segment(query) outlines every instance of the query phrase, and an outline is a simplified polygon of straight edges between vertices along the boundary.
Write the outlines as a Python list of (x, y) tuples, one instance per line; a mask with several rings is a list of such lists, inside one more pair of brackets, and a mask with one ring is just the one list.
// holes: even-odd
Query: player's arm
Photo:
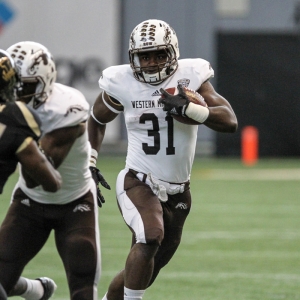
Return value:
[(58, 171), (57, 172), (38, 147), (36, 142), (32, 139), (27, 146), (16, 154), (18, 159), (22, 166), (22, 173), (24, 177), (26, 184), (30, 189), (36, 186), (41, 185), (45, 191), (52, 192), (56, 192), (61, 186), (62, 180), (60, 175)]
[[(88, 130), (89, 140), (92, 148), (90, 160), (90, 169), (97, 188), (97, 199), (99, 207), (102, 207), (102, 203), (106, 203), (99, 186), (99, 183), (106, 188), (110, 190), (110, 187), (97, 167), (97, 163), (98, 153), (100, 150), (105, 134), (106, 127), (106, 123), (108, 123), (117, 117), (118, 113), (117, 113), (112, 110), (118, 109), (122, 109), (118, 101), (114, 99), (109, 96), (104, 92), (100, 93), (91, 109), (91, 115), (88, 122)], [(104, 102), (105, 101), (111, 108), (110, 110)]]
[(41, 147), (44, 151), (46, 155), (51, 157), (53, 161), (55, 168), (58, 168), (64, 160), (77, 138), (81, 136), (85, 132), (86, 128), (86, 123), (81, 123), (75, 126), (60, 128), (46, 134), (40, 141)]
[(197, 92), (201, 94), (205, 100), (207, 104), (209, 109), (209, 113), (207, 118), (203, 124), (212, 129), (216, 131), (223, 132), (236, 132), (238, 124), (236, 116), (230, 104), (224, 97), (217, 93), (212, 85), (209, 81), (205, 81), (201, 86)]
[(117, 100), (109, 96), (105, 92), (101, 92), (97, 98), (92, 108), (91, 115), (88, 122), (88, 128), (89, 140), (91, 144), (92, 148), (99, 152), (104, 138), (106, 127), (106, 123), (109, 123), (117, 117), (118, 113), (113, 112), (112, 110), (107, 107), (103, 101), (103, 97), (110, 105), (118, 104)]

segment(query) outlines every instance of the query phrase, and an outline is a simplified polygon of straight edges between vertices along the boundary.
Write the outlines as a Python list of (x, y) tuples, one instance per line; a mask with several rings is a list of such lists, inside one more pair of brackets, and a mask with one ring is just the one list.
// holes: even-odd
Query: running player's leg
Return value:
[(70, 298), (73, 300), (97, 299), (97, 287), (100, 277), (100, 245), (98, 221), (98, 209), (95, 189), (92, 193), (90, 190), (87, 194), (71, 203), (64, 205), (65, 215), (63, 224), (55, 229), (55, 237), (58, 251), (63, 261), (67, 276), (70, 293)]
[(183, 193), (179, 193), (175, 195), (168, 195), (169, 200), (162, 204), (164, 215), (164, 221), (165, 231), (164, 238), (160, 247), (158, 251), (155, 256), (155, 265), (152, 278), (149, 286), (154, 282), (159, 272), (171, 259), (177, 250), (181, 241), (182, 233), (184, 224), (187, 217), (190, 211), (191, 205), (191, 196), (189, 188)]
[(29, 199), (27, 195), (23, 193), (20, 189), (16, 189), (13, 200), (4, 219), (0, 229), (0, 244), (2, 245), (0, 248), (0, 281), (7, 294), (11, 291), (17, 282), (25, 266), (40, 250), (48, 239), (51, 229), (44, 227), (43, 217), (40, 212), (40, 204)]
[(126, 261), (125, 269), (114, 278), (109, 287), (107, 295), (107, 299), (112, 300), (121, 300), (125, 298), (121, 293), (123, 287), (127, 294), (130, 293), (138, 294), (140, 300), (151, 279), (154, 267), (154, 257), (163, 239), (164, 234), (163, 223), (163, 213), (161, 204), (157, 197), (152, 191), (149, 186), (137, 179), (134, 174), (127, 170), (120, 171), (117, 181), (117, 193), (118, 203), (123, 217), (126, 223), (134, 234), (133, 244)]

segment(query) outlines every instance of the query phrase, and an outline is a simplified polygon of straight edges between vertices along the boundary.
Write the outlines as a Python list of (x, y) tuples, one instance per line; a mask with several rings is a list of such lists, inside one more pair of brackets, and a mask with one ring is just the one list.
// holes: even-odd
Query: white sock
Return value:
[(145, 290), (132, 290), (125, 287), (124, 288), (124, 300), (141, 300), (145, 292)]
[(102, 299), (103, 300), (108, 300), (107, 297), (107, 292)]
[(38, 300), (43, 297), (44, 293), (44, 290), (42, 285), (40, 281), (38, 280), (32, 280), (25, 278), (24, 279), (26, 280), (27, 284), (27, 288), (25, 292), (21, 295), (19, 295), (27, 300)]

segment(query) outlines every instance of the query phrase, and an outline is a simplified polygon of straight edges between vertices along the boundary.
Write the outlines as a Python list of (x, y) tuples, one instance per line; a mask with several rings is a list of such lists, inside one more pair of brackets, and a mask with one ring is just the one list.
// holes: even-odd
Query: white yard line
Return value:
[(192, 173), (192, 178), (194, 179), (196, 178), (214, 180), (280, 180), (300, 180), (300, 168), (292, 169), (285, 169), (247, 169), (243, 170), (237, 169), (213, 169), (203, 170), (197, 171)]
[[(180, 280), (185, 279), (193, 280), (206, 279), (214, 279), (212, 280), (221, 279), (248, 279), (259, 280), (263, 279), (264, 280), (269, 279), (267, 280), (290, 281), (300, 281), (300, 274), (274, 273), (276, 274), (266, 273), (254, 273), (232, 272), (182, 272), (178, 271), (174, 272), (169, 272), (165, 269), (160, 273), (159, 278), (169, 279), (173, 280), (176, 279)], [(109, 278), (115, 275), (115, 271), (102, 271), (102, 277), (107, 277)]]
[(279, 260), (286, 259), (297, 259), (298, 262), (300, 258), (300, 253), (297, 251), (292, 251), (290, 252), (286, 250), (277, 251), (275, 250), (203, 250), (196, 252), (195, 256), (195, 250), (191, 250), (181, 247), (177, 255), (188, 257), (191, 256), (196, 259), (198, 258), (203, 259), (206, 257), (212, 257), (220, 259), (221, 258), (232, 258), (237, 259), (248, 257), (246, 258), (268, 259), (266, 260), (281, 259)]
[(184, 234), (185, 243), (189, 240), (204, 239), (227, 239), (231, 240), (240, 239), (244, 240), (263, 239), (263, 240), (268, 239), (279, 239), (283, 240), (292, 239), (300, 239), (300, 231), (286, 231), (288, 232), (282, 231), (283, 232), (277, 231), (265, 231), (261, 230), (257, 231), (246, 231), (242, 232), (224, 231), (220, 231), (194, 232), (186, 230), (185, 229)]
[(237, 279), (262, 279), (291, 281), (300, 281), (300, 274), (292, 274), (280, 273), (276, 274), (264, 273), (253, 273), (231, 272), (222, 272), (224, 273), (216, 272), (167, 272), (161, 273), (160, 276), (161, 277), (168, 279), (182, 278), (197, 279), (203, 278), (222, 279), (234, 278)]

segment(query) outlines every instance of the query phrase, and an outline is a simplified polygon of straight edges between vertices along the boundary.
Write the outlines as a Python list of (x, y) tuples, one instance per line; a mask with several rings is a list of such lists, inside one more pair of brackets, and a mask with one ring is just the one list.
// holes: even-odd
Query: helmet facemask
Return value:
[[(138, 25), (133, 31), (130, 38), (129, 47), (129, 55), (130, 65), (133, 71), (134, 77), (139, 81), (155, 85), (159, 84), (169, 77), (174, 74), (178, 66), (179, 53), (178, 42), (175, 31), (164, 21), (154, 20), (147, 20)], [(156, 65), (157, 72), (153, 72), (153, 66), (149, 67), (141, 67), (139, 55), (145, 52), (152, 52), (155, 51), (164, 51), (167, 57), (166, 63)]]
[(44, 91), (45, 87), (45, 83), (44, 83), (42, 78), (40, 77), (25, 77), (27, 78), (22, 78), (22, 86), (17, 92), (18, 100), (20, 100), (24, 102), (35, 109), (41, 106), (46, 100), (48, 96), (47, 95)]
[(134, 75), (137, 80), (154, 85), (159, 84), (170, 76), (177, 70), (178, 64), (176, 59), (175, 52), (172, 45), (158, 47), (156, 51), (164, 51), (167, 58), (166, 62), (162, 63), (157, 63), (154, 67), (154, 65), (142, 67), (140, 61), (139, 55), (144, 54), (142, 53), (149, 52), (153, 52), (153, 49), (147, 52), (147, 49), (133, 51), (129, 54), (134, 58), (130, 57), (131, 66), (134, 71)]

